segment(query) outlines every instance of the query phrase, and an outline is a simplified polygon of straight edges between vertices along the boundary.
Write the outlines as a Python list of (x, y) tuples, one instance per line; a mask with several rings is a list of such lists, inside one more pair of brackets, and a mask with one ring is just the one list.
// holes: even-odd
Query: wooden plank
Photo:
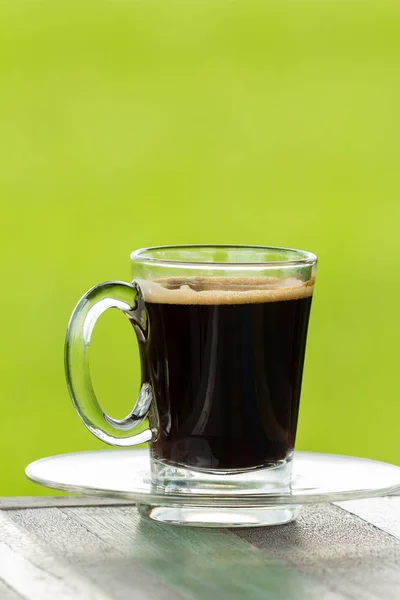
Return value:
[(23, 600), (23, 597), (21, 596), (14, 590), (4, 581), (0, 578), (0, 599), (3, 600)]
[(81, 497), (77, 496), (71, 497), (56, 496), (40, 497), (30, 497), (6, 497), (0, 498), (0, 510), (11, 510), (29, 508), (61, 507), (68, 506), (78, 507), (89, 506), (131, 506), (135, 503), (125, 500), (109, 498), (91, 497)]
[[(0, 577), (7, 587), (27, 600), (52, 600), (56, 598), (62, 600), (69, 600), (73, 598), (77, 600), (84, 600), (89, 598), (95, 600), (110, 600), (110, 598), (92, 586), (88, 586), (77, 578), (72, 571), (67, 570), (60, 564), (56, 565), (52, 559), (31, 544), (28, 540), (21, 538), (20, 532), (10, 524), (5, 524), (4, 517), (0, 514), (0, 538), (6, 541), (0, 541)], [(30, 555), (35, 554), (34, 561)]]
[(341, 502), (337, 503), (342, 509), (347, 511), (372, 524), (376, 527), (400, 540), (400, 496), (392, 496), (380, 498), (374, 498), (362, 500)]
[(134, 508), (93, 508), (81, 509), (69, 508), (61, 510), (107, 543), (122, 550), (132, 563), (140, 565), (182, 592), (197, 600), (208, 600), (216, 598), (220, 600), (329, 600), (342, 600), (345, 596), (331, 592), (324, 584), (283, 564), (225, 530), (178, 527), (154, 523), (140, 518)]
[[(32, 553), (32, 560), (36, 560), (36, 550), (43, 547), (50, 558), (43, 567), (53, 573), (56, 565), (62, 564), (64, 569), (60, 576), (61, 580), (66, 581), (66, 570), (71, 573), (72, 580), (83, 582), (83, 590), (91, 590), (92, 595), (99, 590), (108, 598), (115, 600), (148, 600), (153, 597), (159, 600), (182, 600), (187, 597), (180, 594), (140, 566), (117, 545), (111, 545), (57, 508), (43, 509), (34, 509), (9, 511), (3, 514), (12, 526), (20, 531), (29, 545), (28, 552)], [(73, 510), (86, 511), (86, 507)], [(104, 510), (121, 510), (105, 508)]]
[(304, 507), (297, 521), (288, 525), (260, 530), (254, 529), (232, 530), (233, 534), (247, 541), (268, 554), (313, 577), (344, 597), (356, 600), (397, 600), (400, 596), (400, 543), (392, 537), (338, 507), (331, 505)]
[(138, 519), (137, 510), (131, 507), (89, 506), (85, 508), (69, 508), (71, 502), (86, 500), (97, 506), (100, 498), (52, 498), (61, 502), (62, 509), (14, 510), (0, 513), (0, 576), (6, 583), (0, 589), (0, 599), (13, 600), (22, 597), (32, 600), (52, 597), (81, 599), (182, 598), (209, 599), (216, 596), (220, 600), (241, 598), (256, 599), (336, 599), (397, 600), (400, 596), (400, 544), (394, 536), (399, 537), (400, 497), (345, 502), (338, 506), (304, 507), (297, 523), (274, 528), (223, 531), (165, 526)]

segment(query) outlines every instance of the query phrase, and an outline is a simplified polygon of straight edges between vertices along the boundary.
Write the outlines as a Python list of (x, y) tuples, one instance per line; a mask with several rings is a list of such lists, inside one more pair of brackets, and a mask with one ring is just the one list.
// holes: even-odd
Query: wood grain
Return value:
[(287, 566), (235, 536), (230, 535), (226, 530), (173, 527), (140, 519), (136, 510), (132, 508), (88, 508), (84, 510), (78, 509), (63, 509), (63, 512), (71, 516), (106, 542), (120, 549), (147, 570), (162, 578), (171, 585), (197, 600), (210, 600), (216, 598), (220, 600), (303, 600), (338, 600), (344, 596), (332, 592), (323, 584)]
[(23, 597), (21, 596), (7, 584), (4, 580), (0, 579), (0, 599), (3, 600), (23, 600)]
[(357, 600), (361, 598), (367, 600), (397, 600), (400, 596), (400, 543), (395, 539), (338, 507), (331, 505), (303, 508), (296, 522), (280, 527), (273, 527), (263, 530), (252, 529), (234, 530), (234, 535), (246, 540), (275, 558), (279, 559), (322, 582), (333, 591), (341, 594), (346, 598)]
[(93, 598), (97, 600), (108, 600), (110, 599), (94, 586), (85, 584), (74, 572), (68, 569), (61, 563), (54, 561), (53, 557), (31, 542), (27, 536), (0, 514), (0, 578), (19, 595), (30, 600), (52, 600), (56, 598), (61, 600), (73, 598), (80, 600), (87, 598)]
[[(184, 596), (178, 594), (171, 588), (146, 571), (120, 548), (103, 540), (84, 526), (57, 508), (13, 511), (6, 512), (9, 522), (27, 535), (33, 552), (39, 546), (46, 549), (57, 565), (62, 563), (74, 576), (85, 582), (85, 588), (100, 591), (104, 596), (118, 600), (129, 600), (133, 597), (137, 600), (147, 600), (152, 597), (161, 600), (183, 600)], [(80, 508), (75, 510), (81, 511), (88, 510)], [(48, 566), (53, 569), (51, 561)], [(107, 508), (99, 510), (113, 510)]]
[[(349, 501), (337, 503), (338, 506), (347, 511), (370, 523), (381, 530), (384, 531), (400, 540), (400, 497), (395, 495), (381, 498), (376, 498), (354, 501)], [(399, 596), (400, 599), (400, 591)]]
[[(108, 499), (65, 497), (3, 499), (0, 503), (0, 600), (47, 600), (51, 599), (98, 600), (243, 600), (398, 600), (400, 596), (400, 497), (390, 497), (303, 508), (298, 521), (284, 526), (253, 529), (220, 530), (172, 527), (140, 519), (135, 507)], [(33, 508), (20, 509), (30, 503)]]

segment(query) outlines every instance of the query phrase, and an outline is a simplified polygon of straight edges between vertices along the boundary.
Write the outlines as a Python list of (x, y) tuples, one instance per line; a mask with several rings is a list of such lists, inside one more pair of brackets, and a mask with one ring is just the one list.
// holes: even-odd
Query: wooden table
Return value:
[(303, 508), (297, 521), (287, 525), (269, 528), (224, 530), (187, 528), (162, 525), (140, 519), (134, 506), (110, 500), (77, 498), (0, 498), (0, 600), (62, 600), (68, 598), (87, 600), (181, 600), (191, 598), (202, 600), (332, 600), (337, 599), (400, 600), (400, 496), (382, 498)]

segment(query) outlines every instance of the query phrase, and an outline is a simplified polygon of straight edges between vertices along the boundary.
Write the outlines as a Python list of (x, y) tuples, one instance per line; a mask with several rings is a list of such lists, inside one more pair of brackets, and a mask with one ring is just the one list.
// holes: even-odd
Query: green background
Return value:
[[(63, 343), (68, 318), (79, 297), (95, 283), (109, 279), (130, 279), (129, 251), (142, 246), (173, 243), (243, 243), (300, 247), (317, 253), (320, 259), (304, 377), (298, 448), (365, 456), (400, 464), (399, 427), (399, 274), (400, 4), (369, 2), (168, 1), (26, 2), (18, 0), (0, 3), (0, 27), (1, 360), (0, 495), (44, 493), (23, 477), (26, 463), (49, 454), (104, 447), (88, 433), (75, 414), (63, 379)], [(103, 316), (93, 337), (92, 368), (95, 387), (105, 408), (118, 418), (130, 410), (140, 380), (135, 338), (122, 315), (113, 313)]]

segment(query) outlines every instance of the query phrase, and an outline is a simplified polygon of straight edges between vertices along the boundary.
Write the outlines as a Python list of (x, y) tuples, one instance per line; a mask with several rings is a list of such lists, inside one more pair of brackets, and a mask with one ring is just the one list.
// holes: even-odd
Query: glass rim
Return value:
[[(131, 261), (151, 264), (154, 266), (176, 266), (180, 265), (198, 267), (204, 266), (213, 267), (235, 267), (240, 268), (253, 267), (264, 268), (273, 267), (304, 266), (316, 264), (318, 259), (316, 255), (307, 251), (292, 248), (276, 246), (271, 246), (231, 244), (179, 244), (177, 245), (167, 245), (144, 247), (131, 252), (130, 257)], [(232, 261), (222, 262), (206, 260), (202, 261), (179, 259), (166, 259), (151, 255), (152, 251), (165, 250), (183, 250), (186, 249), (194, 250), (211, 249), (238, 249), (282, 252), (295, 253), (299, 258), (287, 260), (256, 261), (242, 262)]]

